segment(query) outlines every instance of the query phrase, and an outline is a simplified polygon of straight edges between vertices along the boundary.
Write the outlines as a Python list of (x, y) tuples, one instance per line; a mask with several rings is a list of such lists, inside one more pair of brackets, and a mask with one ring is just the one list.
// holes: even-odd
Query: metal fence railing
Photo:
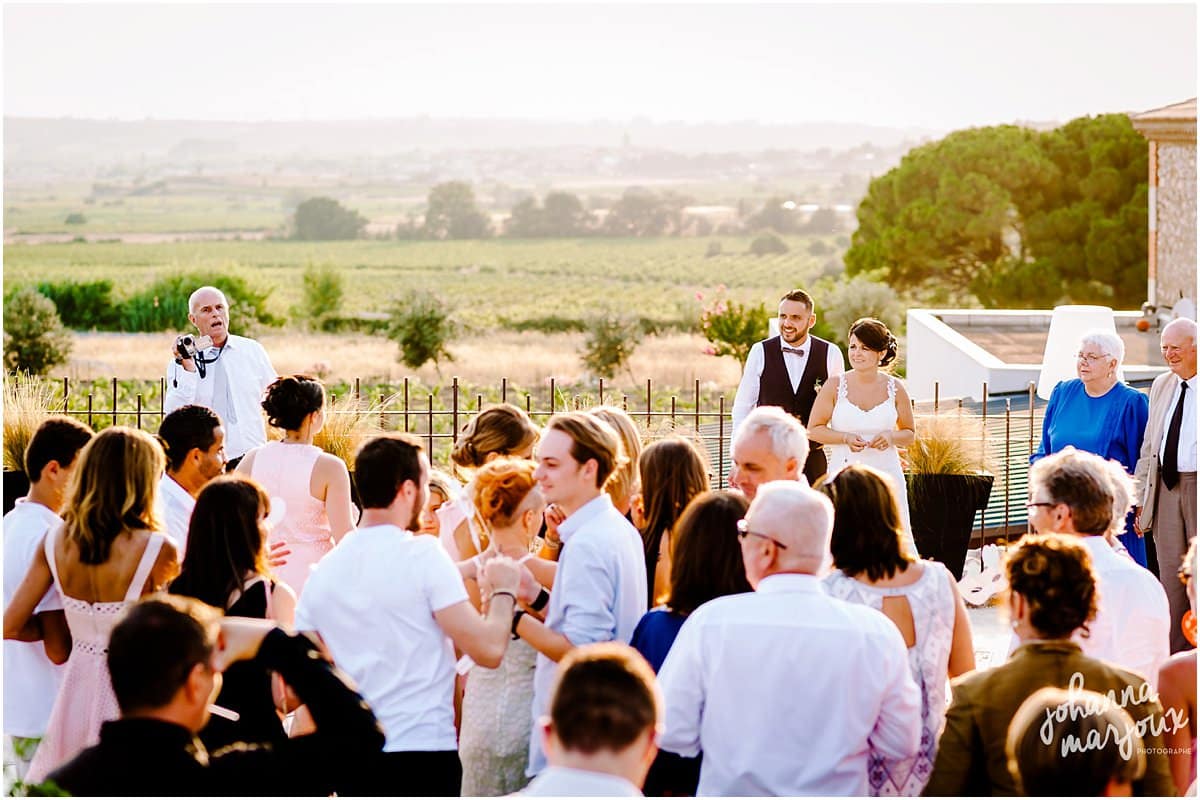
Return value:
[[(713, 486), (726, 486), (730, 469), (731, 403), (724, 395), (703, 390), (698, 380), (687, 394), (657, 390), (650, 379), (634, 394), (616, 389), (602, 381), (585, 391), (565, 390), (553, 379), (535, 391), (516, 390), (505, 378), (498, 387), (466, 387), (456, 376), (446, 386), (424, 387), (408, 380), (392, 385), (373, 385), (366, 394), (360, 379), (347, 384), (341, 398), (333, 396), (333, 414), (377, 415), (379, 429), (410, 432), (423, 440), (434, 463), (445, 463), (464, 423), (490, 402), (508, 402), (525, 409), (536, 423), (544, 424), (554, 413), (610, 404), (624, 409), (640, 428), (647, 442), (677, 431), (691, 437), (708, 452)], [(978, 425), (979, 441), (988, 453), (995, 477), (989, 505), (977, 515), (972, 546), (1025, 532), (1027, 524), (1028, 465), (1041, 434), (1044, 403), (1037, 398), (1032, 382), (1025, 393), (992, 396), (983, 384), (981, 401), (938, 398), (913, 404), (918, 422), (941, 414), (961, 412)], [(155, 432), (162, 418), (166, 379), (144, 383), (145, 392), (132, 391), (114, 377), (100, 393), (95, 383), (76, 389), (66, 377), (61, 382), (62, 397), (51, 410), (76, 416), (97, 428), (120, 423)]]

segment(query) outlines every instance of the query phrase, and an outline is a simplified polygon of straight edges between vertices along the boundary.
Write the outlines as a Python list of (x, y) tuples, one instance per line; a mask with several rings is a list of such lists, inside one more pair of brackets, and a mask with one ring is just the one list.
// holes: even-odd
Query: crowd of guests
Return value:
[[(902, 387), (876, 372), (895, 340), (867, 324), (852, 336), (851, 373), (831, 378), (816, 396), (814, 430), (775, 406), (759, 406), (738, 420), (729, 489), (714, 488), (706, 453), (683, 434), (645, 442), (631, 418), (614, 406), (556, 414), (541, 428), (513, 405), (485, 408), (459, 433), (449, 474), (434, 469), (420, 442), (407, 434), (385, 433), (363, 442), (355, 457), (354, 502), (347, 465), (313, 445), (327, 412), (324, 386), (306, 375), (280, 377), (266, 388), (262, 406), (281, 438), (252, 446), (227, 473), (225, 425), (212, 409), (186, 403), (166, 415), (157, 437), (119, 426), (98, 433), (62, 416), (44, 421), (25, 452), (32, 490), (5, 519), (5, 734), (26, 784), (50, 781), (69, 794), (532, 795), (775, 795), (1182, 794), (1195, 785), (1195, 650), (1173, 647), (1177, 592), (1195, 605), (1196, 547), (1157, 550), (1158, 577), (1139, 562), (1147, 494), (1132, 478), (1146, 449), (1153, 405), (1121, 391), (1100, 410), (1071, 410), (1114, 391), (1112, 341), (1089, 338), (1080, 359), (1081, 388), (1057, 390), (1030, 477), (1030, 534), (1009, 545), (1004, 563), (1013, 653), (1002, 665), (978, 670), (967, 611), (952, 573), (916, 554), (890, 456), (913, 436)], [(890, 409), (891, 434), (858, 441), (838, 431), (840, 404), (872, 404)], [(1157, 526), (1171, 509), (1189, 463), (1155, 464)], [(1140, 439), (1124, 421), (1081, 434), (1067, 423), (1076, 414), (1142, 415)], [(847, 447), (829, 471), (809, 485), (810, 438)], [(882, 467), (846, 456), (873, 447)], [(1159, 439), (1181, 436), (1168, 419)]]

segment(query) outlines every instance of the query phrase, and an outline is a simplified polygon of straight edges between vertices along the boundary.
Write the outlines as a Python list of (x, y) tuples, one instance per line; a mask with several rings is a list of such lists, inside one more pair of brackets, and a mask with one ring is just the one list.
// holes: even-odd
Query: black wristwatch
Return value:
[(539, 591), (537, 596), (533, 602), (528, 605), (533, 611), (542, 611), (548, 603), (550, 598), (550, 593), (543, 587), (539, 587)]
[(511, 629), (511, 636), (512, 640), (516, 640), (520, 638), (518, 632), (518, 628), (520, 620), (526, 613), (523, 609), (517, 609), (513, 615)]

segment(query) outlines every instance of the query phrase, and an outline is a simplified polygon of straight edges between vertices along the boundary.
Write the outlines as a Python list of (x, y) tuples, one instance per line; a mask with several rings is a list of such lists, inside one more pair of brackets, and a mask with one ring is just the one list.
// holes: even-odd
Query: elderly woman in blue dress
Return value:
[[(1031, 462), (1070, 446), (1118, 461), (1132, 476), (1138, 458), (1148, 418), (1148, 399), (1146, 395), (1117, 380), (1117, 371), (1124, 357), (1124, 343), (1114, 332), (1094, 331), (1083, 335), (1077, 355), (1077, 379), (1060, 382), (1054, 389), (1046, 408), (1041, 443)], [(1131, 514), (1119, 539), (1132, 558), (1144, 567), (1147, 563), (1145, 541), (1133, 530)]]

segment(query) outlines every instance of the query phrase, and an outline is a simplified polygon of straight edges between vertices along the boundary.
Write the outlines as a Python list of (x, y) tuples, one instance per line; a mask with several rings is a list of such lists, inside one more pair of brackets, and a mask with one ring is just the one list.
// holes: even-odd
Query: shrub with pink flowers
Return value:
[(725, 285), (719, 285), (707, 305), (703, 293), (697, 292), (696, 297), (702, 304), (700, 321), (702, 330), (707, 340), (713, 344), (703, 350), (707, 355), (722, 356), (733, 356), (744, 366), (753, 343), (765, 339), (768, 333), (770, 314), (764, 304), (749, 306), (729, 299)]

